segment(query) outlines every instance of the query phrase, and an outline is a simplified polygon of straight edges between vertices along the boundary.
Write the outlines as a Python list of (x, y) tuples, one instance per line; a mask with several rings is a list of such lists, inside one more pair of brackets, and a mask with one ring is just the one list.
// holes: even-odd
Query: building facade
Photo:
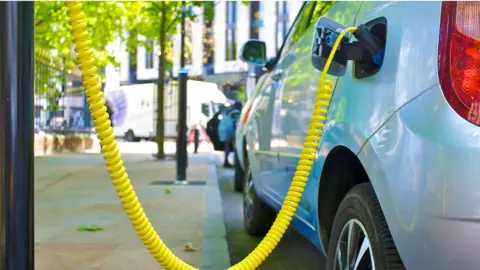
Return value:
[[(242, 44), (250, 39), (259, 39), (265, 41), (267, 45), (267, 56), (274, 57), (304, 1), (250, 1), (247, 5), (239, 1), (212, 1), (211, 5), (214, 10), (214, 16), (212, 20), (208, 20), (204, 17), (202, 8), (196, 7), (191, 11), (198, 15), (194, 21), (186, 21), (186, 67), (189, 71), (189, 77), (216, 83), (229, 98), (238, 99), (241, 89), (245, 86), (247, 77), (258, 75), (261, 70), (243, 63), (239, 56)], [(138, 47), (136, 51), (137, 62), (132, 63), (130, 56), (120, 42), (115, 42), (110, 48), (121, 64), (120, 69), (109, 66), (105, 69), (106, 77), (106, 87), (115, 87), (126, 84), (149, 82), (156, 82), (158, 75), (158, 45), (152, 43), (153, 51), (148, 51), (143, 47)], [(173, 67), (169, 74), (175, 78), (180, 67), (180, 30), (173, 38)]]

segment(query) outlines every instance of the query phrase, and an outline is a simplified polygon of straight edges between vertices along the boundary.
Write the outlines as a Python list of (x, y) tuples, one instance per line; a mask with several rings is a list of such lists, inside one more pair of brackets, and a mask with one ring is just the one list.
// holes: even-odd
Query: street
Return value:
[[(35, 186), (36, 269), (56, 270), (61, 269), (161, 269), (137, 238), (108, 179), (101, 156), (97, 153), (79, 154), (64, 155), (35, 158), (36, 181)], [(175, 163), (172, 159), (160, 162), (152, 160), (151, 154), (156, 148), (153, 142), (129, 143), (123, 142), (118, 146), (125, 151), (123, 155), (129, 175), (150, 219), (162, 238), (177, 256), (202, 269), (219, 269), (238, 262), (254, 249), (261, 239), (248, 236), (243, 229), (241, 194), (233, 192), (232, 185), (233, 170), (220, 168), (222, 153), (211, 151), (206, 145), (198, 155), (190, 154), (187, 176), (191, 184), (185, 187), (173, 185), (167, 181), (174, 180)], [(324, 258), (311, 243), (295, 232), (290, 230), (260, 269), (323, 269)], [(81, 232), (75, 228), (81, 224), (101, 226), (102, 230), (95, 232)], [(186, 252), (183, 245), (192, 243), (194, 252)], [(167, 183), (153, 186), (152, 182), (160, 180)], [(197, 230), (203, 227), (203, 233)], [(169, 145), (170, 155), (172, 150)]]
[[(261, 240), (261, 238), (254, 237), (247, 235), (243, 228), (242, 201), (242, 195), (233, 191), (233, 185), (232, 187), (234, 172), (232, 169), (224, 169), (217, 166), (217, 172), (223, 205), (224, 216), (227, 233), (227, 241), (232, 264), (237, 263), (250, 253), (258, 244)], [(318, 269), (324, 269), (325, 260), (322, 254), (307, 240), (295, 231), (290, 229), (281, 241), (279, 245), (267, 259), (259, 269), (268, 270), (278, 270), (283, 269), (287, 270)], [(217, 157), (217, 165), (220, 164)]]

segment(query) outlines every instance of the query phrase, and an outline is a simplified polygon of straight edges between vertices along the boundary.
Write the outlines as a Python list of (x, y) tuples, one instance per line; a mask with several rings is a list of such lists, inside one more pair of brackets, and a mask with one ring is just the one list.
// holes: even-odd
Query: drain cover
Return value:
[[(150, 185), (179, 185), (175, 183), (177, 181), (154, 181), (149, 184)], [(206, 185), (206, 181), (188, 181), (188, 184), (185, 185), (200, 186)]]

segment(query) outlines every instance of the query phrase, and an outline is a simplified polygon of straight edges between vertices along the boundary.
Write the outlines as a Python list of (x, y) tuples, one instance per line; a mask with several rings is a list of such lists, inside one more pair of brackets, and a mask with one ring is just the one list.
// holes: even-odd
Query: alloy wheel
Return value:
[(359, 220), (355, 219), (352, 219), (347, 222), (343, 228), (337, 243), (335, 254), (334, 270), (375, 270), (374, 256), (372, 250), (371, 243), (365, 228)]

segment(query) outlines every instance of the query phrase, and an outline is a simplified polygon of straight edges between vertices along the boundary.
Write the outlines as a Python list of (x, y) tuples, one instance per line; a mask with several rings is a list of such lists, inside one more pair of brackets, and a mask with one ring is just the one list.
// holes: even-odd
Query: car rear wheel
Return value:
[(237, 151), (234, 154), (234, 164), (235, 168), (234, 183), (234, 191), (238, 192), (242, 192), (244, 184), (244, 180), (245, 176), (244, 175), (244, 171), (240, 165), (240, 164)]
[(327, 270), (339, 270), (350, 269), (354, 270), (387, 269), (405, 269), (398, 253), (381, 209), (378, 200), (370, 183), (365, 183), (356, 186), (349, 191), (341, 203), (335, 217), (328, 248)]
[(243, 203), (244, 225), (245, 230), (249, 235), (258, 236), (263, 236), (267, 233), (274, 221), (276, 215), (274, 211), (264, 202), (257, 196), (253, 183), (252, 178), (251, 170), (248, 162), (246, 162), (244, 177), (243, 198)]

